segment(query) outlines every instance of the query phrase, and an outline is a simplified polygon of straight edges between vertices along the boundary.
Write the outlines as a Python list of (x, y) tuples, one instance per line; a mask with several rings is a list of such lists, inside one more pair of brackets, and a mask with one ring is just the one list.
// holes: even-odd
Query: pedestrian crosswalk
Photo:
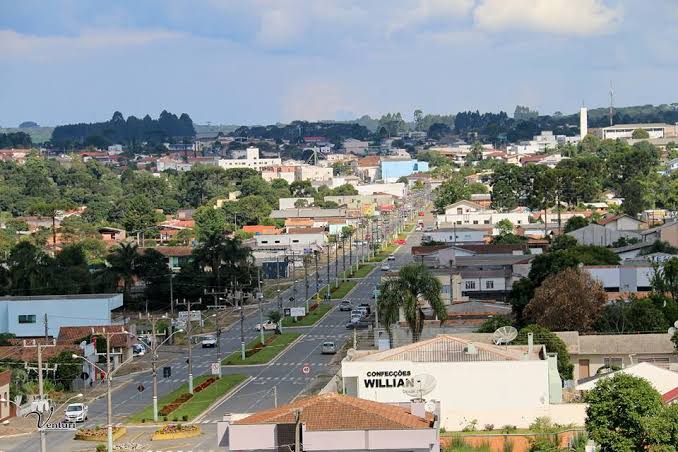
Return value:
[(325, 367), (330, 366), (330, 363), (326, 363), (322, 362), (321, 363), (299, 362), (278, 362), (271, 364), (271, 366), (286, 367), (299, 367), (308, 366), (312, 368), (315, 367)]
[(250, 381), (254, 384), (265, 384), (273, 382), (290, 382), (299, 384), (307, 382), (313, 380), (314, 377), (310, 376), (298, 376), (294, 377), (288, 376), (271, 376), (267, 377), (259, 376), (257, 377), (253, 377)]

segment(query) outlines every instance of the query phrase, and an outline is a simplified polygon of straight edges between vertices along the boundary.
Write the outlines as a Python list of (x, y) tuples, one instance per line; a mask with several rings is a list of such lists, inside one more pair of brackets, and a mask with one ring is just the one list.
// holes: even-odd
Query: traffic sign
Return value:
[(145, 389), (144, 385), (143, 384), (139, 384), (137, 388), (137, 389), (139, 392), (143, 392)]
[(219, 373), (220, 364), (218, 363), (211, 363), (211, 371), (212, 375), (218, 375)]
[(307, 364), (305, 364), (302, 368), (302, 372), (306, 375), (308, 375), (309, 374), (311, 370), (309, 365)]

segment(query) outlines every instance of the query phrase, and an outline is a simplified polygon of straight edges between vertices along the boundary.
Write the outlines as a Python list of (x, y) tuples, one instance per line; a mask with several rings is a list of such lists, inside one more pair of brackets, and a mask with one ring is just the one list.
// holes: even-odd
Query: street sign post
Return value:
[(220, 363), (211, 363), (211, 374), (214, 375), (218, 375), (219, 373), (220, 367)]
[(303, 317), (307, 314), (306, 313), (305, 307), (294, 307), (290, 308), (290, 313), (289, 315), (293, 317)]

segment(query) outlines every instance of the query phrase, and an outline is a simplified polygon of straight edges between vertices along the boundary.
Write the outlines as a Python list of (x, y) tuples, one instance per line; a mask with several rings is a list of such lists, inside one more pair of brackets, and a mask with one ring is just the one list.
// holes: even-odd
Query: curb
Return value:
[(252, 376), (248, 376), (245, 380), (231, 390), (223, 396), (217, 400), (204, 411), (194, 418), (190, 423), (196, 423), (200, 422), (209, 414), (213, 411), (220, 405), (234, 395), (252, 380), (253, 378)]

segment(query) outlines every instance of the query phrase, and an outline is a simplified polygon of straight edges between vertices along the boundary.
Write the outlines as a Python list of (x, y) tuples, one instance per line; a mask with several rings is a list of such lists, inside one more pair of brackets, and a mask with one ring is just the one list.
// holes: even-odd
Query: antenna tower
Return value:
[(614, 93), (612, 83), (612, 81), (610, 81), (610, 85), (609, 94), (610, 98), (609, 113), (609, 125), (612, 126), (613, 124), (614, 109), (613, 105), (614, 101)]

